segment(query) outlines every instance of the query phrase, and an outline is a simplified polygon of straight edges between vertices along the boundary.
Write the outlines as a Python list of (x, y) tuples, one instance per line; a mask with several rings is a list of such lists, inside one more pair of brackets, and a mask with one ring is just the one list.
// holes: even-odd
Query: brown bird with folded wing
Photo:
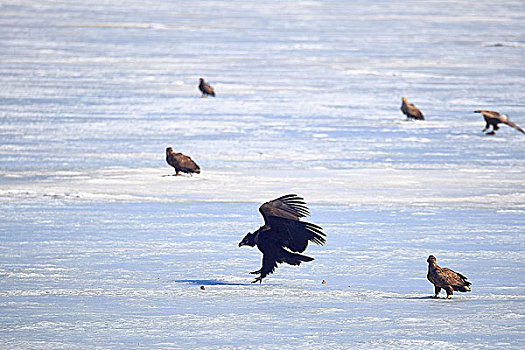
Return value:
[(175, 176), (179, 176), (179, 172), (188, 173), (190, 174), (195, 173), (200, 174), (200, 168), (190, 157), (185, 155), (181, 153), (175, 153), (171, 147), (166, 148), (166, 149), (166, 160), (168, 164), (172, 166), (175, 170)]

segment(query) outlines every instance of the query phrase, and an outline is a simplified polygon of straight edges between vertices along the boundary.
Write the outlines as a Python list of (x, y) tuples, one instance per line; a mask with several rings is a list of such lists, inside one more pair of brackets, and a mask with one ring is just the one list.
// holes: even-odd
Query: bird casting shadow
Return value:
[(176, 280), (173, 282), (180, 283), (184, 283), (198, 285), (210, 285), (208, 286), (219, 285), (237, 286), (244, 285), (252, 285), (248, 283), (235, 283), (216, 280)]
[(431, 296), (383, 296), (383, 298), (388, 299), (397, 299), (418, 300), (422, 300), (433, 299), (433, 297)]
[(418, 297), (403, 297), (400, 299), (404, 299), (419, 300), (425, 300), (434, 299), (433, 296), (422, 296)]
[(190, 175), (183, 174), (185, 175), (181, 174), (177, 175), (173, 174), (163, 174), (165, 175), (161, 175), (161, 177), (176, 177), (187, 178), (191, 178), (193, 177), (190, 173)]
[(443, 296), (436, 299), (434, 296), (430, 295), (428, 296), (403, 296), (399, 297), (395, 296), (386, 296), (383, 298), (390, 299), (394, 299), (419, 300), (438, 300), (450, 302), (454, 301), (457, 302), (458, 300), (462, 300), (463, 299), (458, 299), (453, 297), (449, 299), (447, 299)]

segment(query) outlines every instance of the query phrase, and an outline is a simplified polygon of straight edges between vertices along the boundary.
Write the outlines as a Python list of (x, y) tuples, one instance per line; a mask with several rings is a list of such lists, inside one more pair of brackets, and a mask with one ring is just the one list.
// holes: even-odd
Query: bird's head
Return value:
[(431, 255), (430, 255), (427, 260), (428, 263), (436, 263), (436, 259), (435, 256)]
[(204, 79), (203, 78), (199, 78), (200, 82), (203, 83), (204, 81)]
[(403, 102), (407, 102), (406, 98), (403, 96), (402, 95), (402, 100)]
[(254, 233), (248, 233), (242, 240), (239, 244), (239, 247), (246, 245), (253, 247), (257, 243), (255, 242), (256, 234)]
[(170, 154), (172, 151), (173, 153), (173, 151), (172, 147), (167, 147), (166, 150), (166, 154)]

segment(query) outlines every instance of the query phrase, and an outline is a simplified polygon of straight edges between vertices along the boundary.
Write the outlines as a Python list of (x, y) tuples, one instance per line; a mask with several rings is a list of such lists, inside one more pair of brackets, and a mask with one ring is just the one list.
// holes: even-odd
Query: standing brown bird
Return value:
[(408, 102), (405, 97), (402, 97), (402, 103), (401, 110), (407, 117), (407, 119), (412, 119), (423, 120), (425, 119), (421, 111), (414, 105)]
[(205, 82), (203, 78), (200, 78), (200, 82), (198, 87), (201, 92), (202, 92), (202, 96), (200, 97), (207, 97), (207, 95), (211, 95), (211, 96), (215, 97), (215, 93), (213, 89), (210, 85)]
[(486, 110), (477, 110), (473, 112), (482, 114), (485, 120), (486, 124), (485, 128), (481, 131), (484, 132), (492, 126), (493, 130), (485, 134), (490, 135), (494, 135), (496, 130), (500, 129), (499, 128), (498, 124), (502, 123), (512, 127), (525, 134), (525, 131), (518, 126), (512, 122), (508, 120), (508, 116), (506, 114), (500, 115), (498, 112)]
[(181, 153), (174, 153), (172, 147), (168, 147), (166, 150), (166, 160), (168, 164), (175, 168), (175, 176), (179, 175), (179, 172), (188, 173), (191, 175), (193, 173), (200, 173), (200, 168), (190, 157), (185, 155)]
[(246, 245), (253, 247), (256, 246), (263, 253), (262, 266), (259, 270), (250, 273), (259, 275), (252, 283), (261, 282), (269, 274), (273, 273), (276, 268), (278, 263), (286, 263), (292, 265), (299, 265), (303, 262), (308, 262), (315, 259), (297, 253), (302, 253), (307, 247), (309, 241), (313, 242), (319, 245), (323, 245), (326, 241), (322, 228), (312, 223), (300, 221), (300, 217), (305, 217), (309, 215), (309, 211), (303, 199), (294, 194), (288, 194), (271, 201), (265, 203), (260, 206), (259, 211), (263, 216), (265, 224), (253, 233), (248, 233), (239, 244), (239, 247)]
[(428, 269), (427, 278), (434, 286), (435, 290), (435, 294), (433, 298), (437, 298), (442, 288), (446, 290), (447, 295), (446, 299), (450, 299), (450, 296), (453, 295), (453, 291), (467, 292), (471, 291), (470, 287), (471, 283), (466, 280), (468, 278), (447, 268), (442, 268), (437, 265), (436, 258), (432, 255), (430, 255), (427, 260), (428, 264)]

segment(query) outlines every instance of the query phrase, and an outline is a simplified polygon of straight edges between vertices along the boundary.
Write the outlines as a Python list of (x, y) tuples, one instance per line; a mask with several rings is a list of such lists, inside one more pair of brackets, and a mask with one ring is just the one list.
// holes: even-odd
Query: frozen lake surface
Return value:
[[(252, 4), (240, 1), (132, 1), (7, 1), (0, 5), (0, 285), (0, 345), (6, 349), (121, 349), (125, 348), (226, 349), (347, 349), (351, 348), (520, 349), (525, 341), (525, 135), (503, 125), (494, 137), (482, 134), (483, 120), (474, 109), (497, 110), (525, 128), (525, 4), (521, 1), (283, 1)], [(316, 259), (299, 267), (282, 265), (259, 286), (247, 272), (259, 269), (261, 254), (255, 249), (236, 247), (246, 232), (256, 230), (263, 221), (256, 209), (262, 202), (293, 192), (305, 197), (313, 215), (307, 220), (323, 226), (328, 238), (325, 247), (310, 246), (305, 254)], [(471, 293), (456, 293), (451, 300), (432, 300), (433, 287), (426, 279), (426, 257), (435, 254), (439, 264), (465, 274), (473, 284)], [(200, 175), (174, 177), (163, 156), (167, 146), (191, 156), (203, 168)], [(399, 109), (403, 95), (426, 115), (426, 121), (405, 121)], [(201, 98), (196, 86), (202, 76), (216, 89), (217, 98)]]

